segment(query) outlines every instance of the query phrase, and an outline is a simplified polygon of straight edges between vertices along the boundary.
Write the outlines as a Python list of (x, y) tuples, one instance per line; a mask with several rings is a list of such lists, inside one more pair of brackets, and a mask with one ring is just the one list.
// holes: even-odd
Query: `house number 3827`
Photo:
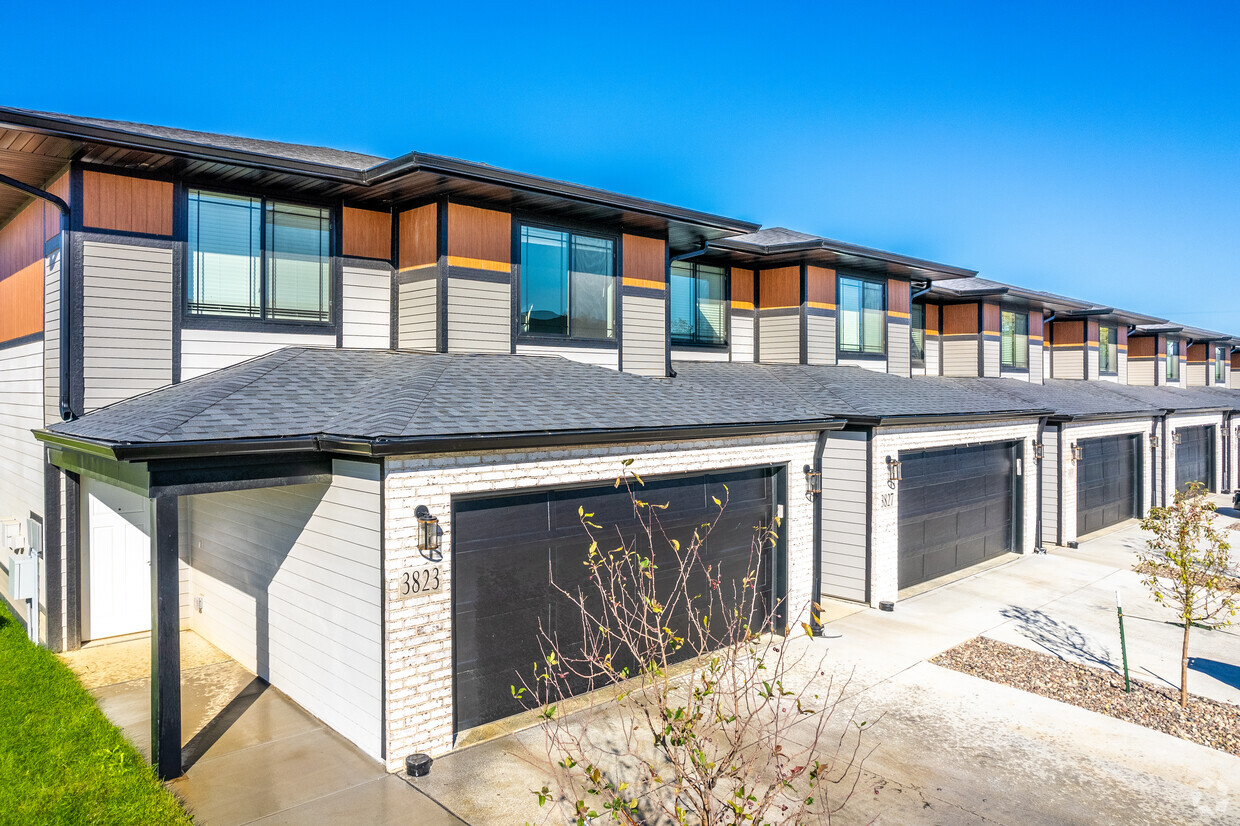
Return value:
[(399, 596), (404, 597), (415, 595), (423, 592), (436, 591), (441, 588), (440, 568), (436, 567), (430, 567), (417, 570), (403, 572), (400, 577), (399, 584)]

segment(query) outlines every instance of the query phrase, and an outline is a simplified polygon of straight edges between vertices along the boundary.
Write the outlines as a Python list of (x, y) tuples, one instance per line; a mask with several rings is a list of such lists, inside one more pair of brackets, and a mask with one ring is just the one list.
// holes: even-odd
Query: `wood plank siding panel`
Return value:
[(942, 309), (942, 319), (943, 325), (942, 332), (943, 336), (968, 335), (976, 335), (978, 331), (978, 305), (974, 303), (968, 304), (954, 304), (944, 305)]
[(730, 272), (730, 306), (731, 310), (730, 325), (729, 356), (732, 361), (743, 362), (752, 362), (756, 359), (755, 344), (755, 298), (754, 271), (750, 269), (733, 267)]
[(172, 249), (94, 242), (84, 242), (82, 270), (83, 275), (84, 409), (88, 411), (170, 384), (172, 379)]
[(867, 442), (865, 432), (842, 431), (830, 434), (824, 449), (823, 460), (822, 494), (820, 504), (822, 523), (822, 595), (862, 602), (867, 600), (867, 550), (869, 525), (867, 517)]
[(625, 234), (622, 237), (622, 274), (623, 286), (657, 290), (665, 290), (667, 283), (667, 262), (665, 242), (661, 239)]
[(170, 182), (131, 177), (88, 170), (82, 173), (82, 220), (86, 227), (171, 237), (173, 231), (173, 186)]
[(335, 459), (331, 484), (311, 484), (187, 497), (188, 541), (194, 591), (203, 595), (203, 612), (191, 614), (195, 632), (259, 675), (377, 760), (382, 758), (383, 683), (382, 668), (381, 502), (379, 465)]
[(507, 272), (511, 270), (511, 217), (508, 213), (452, 203), (448, 207), (448, 265), (478, 269)]
[(0, 229), (0, 279), (6, 279), (43, 259), (44, 240), (46, 241), (43, 205), (41, 201), (33, 200)]
[(344, 207), (342, 227), (342, 251), (344, 256), (389, 260), (391, 256), (391, 213)]
[(439, 256), (438, 245), (438, 222), (437, 205), (432, 203), (400, 213), (398, 223), (399, 269), (403, 271), (436, 264)]
[(389, 265), (381, 264), (375, 267), (345, 265), (342, 269), (342, 345), (346, 347), (389, 349), (391, 341), (391, 271)]
[(801, 303), (800, 280), (800, 267), (793, 266), (766, 270), (762, 270), (759, 276), (759, 310), (799, 307)]
[(0, 344), (39, 333), (43, 330), (44, 261), (41, 256), (38, 260), (0, 281)]

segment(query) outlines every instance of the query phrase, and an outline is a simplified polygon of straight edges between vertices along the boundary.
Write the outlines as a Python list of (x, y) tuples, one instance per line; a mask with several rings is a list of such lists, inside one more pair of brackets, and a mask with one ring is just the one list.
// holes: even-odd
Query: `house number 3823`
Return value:
[(404, 597), (415, 595), (423, 592), (438, 591), (441, 587), (440, 569), (435, 566), (416, 570), (403, 572), (400, 577), (399, 584), (399, 596)]

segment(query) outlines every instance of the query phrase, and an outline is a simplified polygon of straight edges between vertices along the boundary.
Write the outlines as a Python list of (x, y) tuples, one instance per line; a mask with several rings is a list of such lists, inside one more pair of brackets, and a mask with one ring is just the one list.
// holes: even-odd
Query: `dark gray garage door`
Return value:
[(953, 572), (1013, 549), (1015, 442), (900, 453), (903, 480), (899, 484), (899, 587), (904, 588)]
[(1214, 446), (1214, 426), (1200, 426), (1196, 427), (1179, 428), (1175, 432), (1179, 440), (1175, 447), (1176, 477), (1177, 490), (1184, 491), (1194, 481), (1201, 482), (1207, 490), (1213, 490)]
[(1139, 435), (1123, 435), (1080, 440), (1081, 458), (1076, 464), (1077, 480), (1077, 535), (1081, 536), (1135, 517), (1139, 512), (1140, 482)]
[[(613, 538), (619, 525), (628, 540), (635, 536), (636, 523), (628, 493), (609, 486), (557, 491), (455, 502), (453, 512), (453, 559), (455, 710), (457, 731), (515, 714), (525, 709), (510, 692), (541, 658), (539, 643), (540, 626), (559, 635), (561, 647), (580, 645), (580, 616), (550, 584), (549, 571), (569, 592), (587, 585), (585, 562), (589, 541), (577, 515), (580, 507)], [(641, 500), (670, 507), (659, 515), (667, 535), (687, 547), (696, 528), (713, 518), (716, 508), (711, 497), (728, 498), (724, 516), (709, 537), (704, 559), (721, 573), (726, 595), (734, 592), (728, 584), (741, 578), (750, 568), (755, 526), (770, 524), (773, 514), (775, 476), (771, 468), (652, 480), (639, 490)], [(656, 542), (657, 579), (667, 583), (677, 576), (676, 559), (663, 543)], [(761, 561), (759, 589), (769, 599), (774, 578), (768, 552)], [(690, 581), (694, 593), (705, 592), (707, 583)], [(672, 616), (668, 625), (677, 631), (684, 619)]]

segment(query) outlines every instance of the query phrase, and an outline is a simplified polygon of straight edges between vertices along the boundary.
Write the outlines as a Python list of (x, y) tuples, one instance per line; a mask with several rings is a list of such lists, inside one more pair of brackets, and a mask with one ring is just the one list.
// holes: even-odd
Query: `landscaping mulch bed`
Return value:
[(977, 637), (932, 659), (933, 663), (991, 681), (1007, 685), (1153, 729), (1222, 751), (1240, 756), (1240, 707), (1189, 694), (1188, 709), (1179, 707), (1179, 691), (1132, 679), (1132, 693), (1125, 693), (1123, 675), (1079, 664), (984, 637)]

